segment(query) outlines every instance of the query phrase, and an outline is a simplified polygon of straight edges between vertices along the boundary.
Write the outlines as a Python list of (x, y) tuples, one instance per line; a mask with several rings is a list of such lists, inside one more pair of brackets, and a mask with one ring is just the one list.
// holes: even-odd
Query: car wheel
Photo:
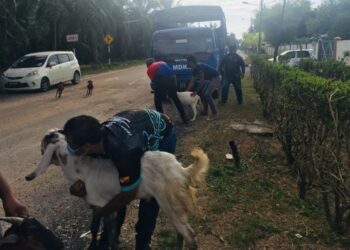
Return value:
[(80, 73), (77, 71), (76, 71), (73, 76), (72, 83), (74, 84), (78, 84), (80, 81)]
[(49, 79), (45, 77), (45, 79), (44, 77), (41, 81), (41, 85), (40, 90), (43, 92), (45, 92), (49, 90), (50, 88), (50, 83)]

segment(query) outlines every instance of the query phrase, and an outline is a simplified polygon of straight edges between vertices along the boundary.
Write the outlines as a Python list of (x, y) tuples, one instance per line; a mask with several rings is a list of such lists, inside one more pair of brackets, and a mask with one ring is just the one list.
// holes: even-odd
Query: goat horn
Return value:
[(4, 221), (12, 224), (19, 225), (23, 222), (24, 218), (18, 217), (0, 217), (0, 221)]

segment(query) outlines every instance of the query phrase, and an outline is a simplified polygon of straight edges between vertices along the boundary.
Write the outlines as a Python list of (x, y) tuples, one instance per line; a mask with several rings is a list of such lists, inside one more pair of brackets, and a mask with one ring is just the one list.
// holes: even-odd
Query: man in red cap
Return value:
[(151, 81), (151, 86), (154, 92), (154, 98), (155, 106), (157, 111), (163, 113), (162, 101), (168, 96), (174, 103), (177, 109), (181, 116), (183, 123), (187, 123), (187, 119), (185, 114), (184, 109), (177, 95), (177, 87), (176, 76), (173, 71), (171, 67), (166, 63), (162, 61), (156, 61), (152, 58), (146, 60), (147, 69), (147, 73)]

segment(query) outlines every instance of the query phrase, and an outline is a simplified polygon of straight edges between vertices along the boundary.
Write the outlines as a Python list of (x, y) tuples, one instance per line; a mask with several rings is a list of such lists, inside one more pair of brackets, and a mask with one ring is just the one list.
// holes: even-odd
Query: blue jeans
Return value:
[(225, 76), (224, 79), (224, 83), (222, 88), (221, 97), (221, 101), (222, 103), (226, 103), (228, 98), (228, 94), (230, 85), (232, 83), (234, 87), (237, 99), (238, 104), (242, 104), (242, 97), (241, 82), (241, 78), (239, 77), (229, 77)]
[[(156, 222), (159, 211), (159, 206), (156, 200), (153, 198), (149, 201), (141, 199), (140, 202), (138, 216), (138, 221), (135, 227), (137, 235), (136, 236), (136, 250), (144, 250), (149, 249), (149, 244), (151, 240), (152, 235), (156, 225)], [(174, 154), (176, 147), (176, 136), (175, 129), (172, 127), (167, 137), (163, 138), (159, 146), (159, 150)]]
[(203, 103), (203, 113), (206, 114), (208, 113), (208, 104), (214, 116), (215, 114), (216, 116), (217, 112), (213, 98), (214, 97), (212, 97), (215, 90), (220, 87), (220, 77), (216, 77), (209, 81), (205, 81), (205, 85), (201, 91), (200, 95), (202, 103)]

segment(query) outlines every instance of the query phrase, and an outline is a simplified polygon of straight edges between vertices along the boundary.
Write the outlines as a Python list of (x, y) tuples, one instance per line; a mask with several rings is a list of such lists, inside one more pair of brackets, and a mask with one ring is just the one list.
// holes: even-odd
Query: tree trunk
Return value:
[(278, 50), (279, 46), (277, 45), (278, 46), (274, 46), (274, 60), (272, 61), (276, 62), (276, 59), (278, 54)]

